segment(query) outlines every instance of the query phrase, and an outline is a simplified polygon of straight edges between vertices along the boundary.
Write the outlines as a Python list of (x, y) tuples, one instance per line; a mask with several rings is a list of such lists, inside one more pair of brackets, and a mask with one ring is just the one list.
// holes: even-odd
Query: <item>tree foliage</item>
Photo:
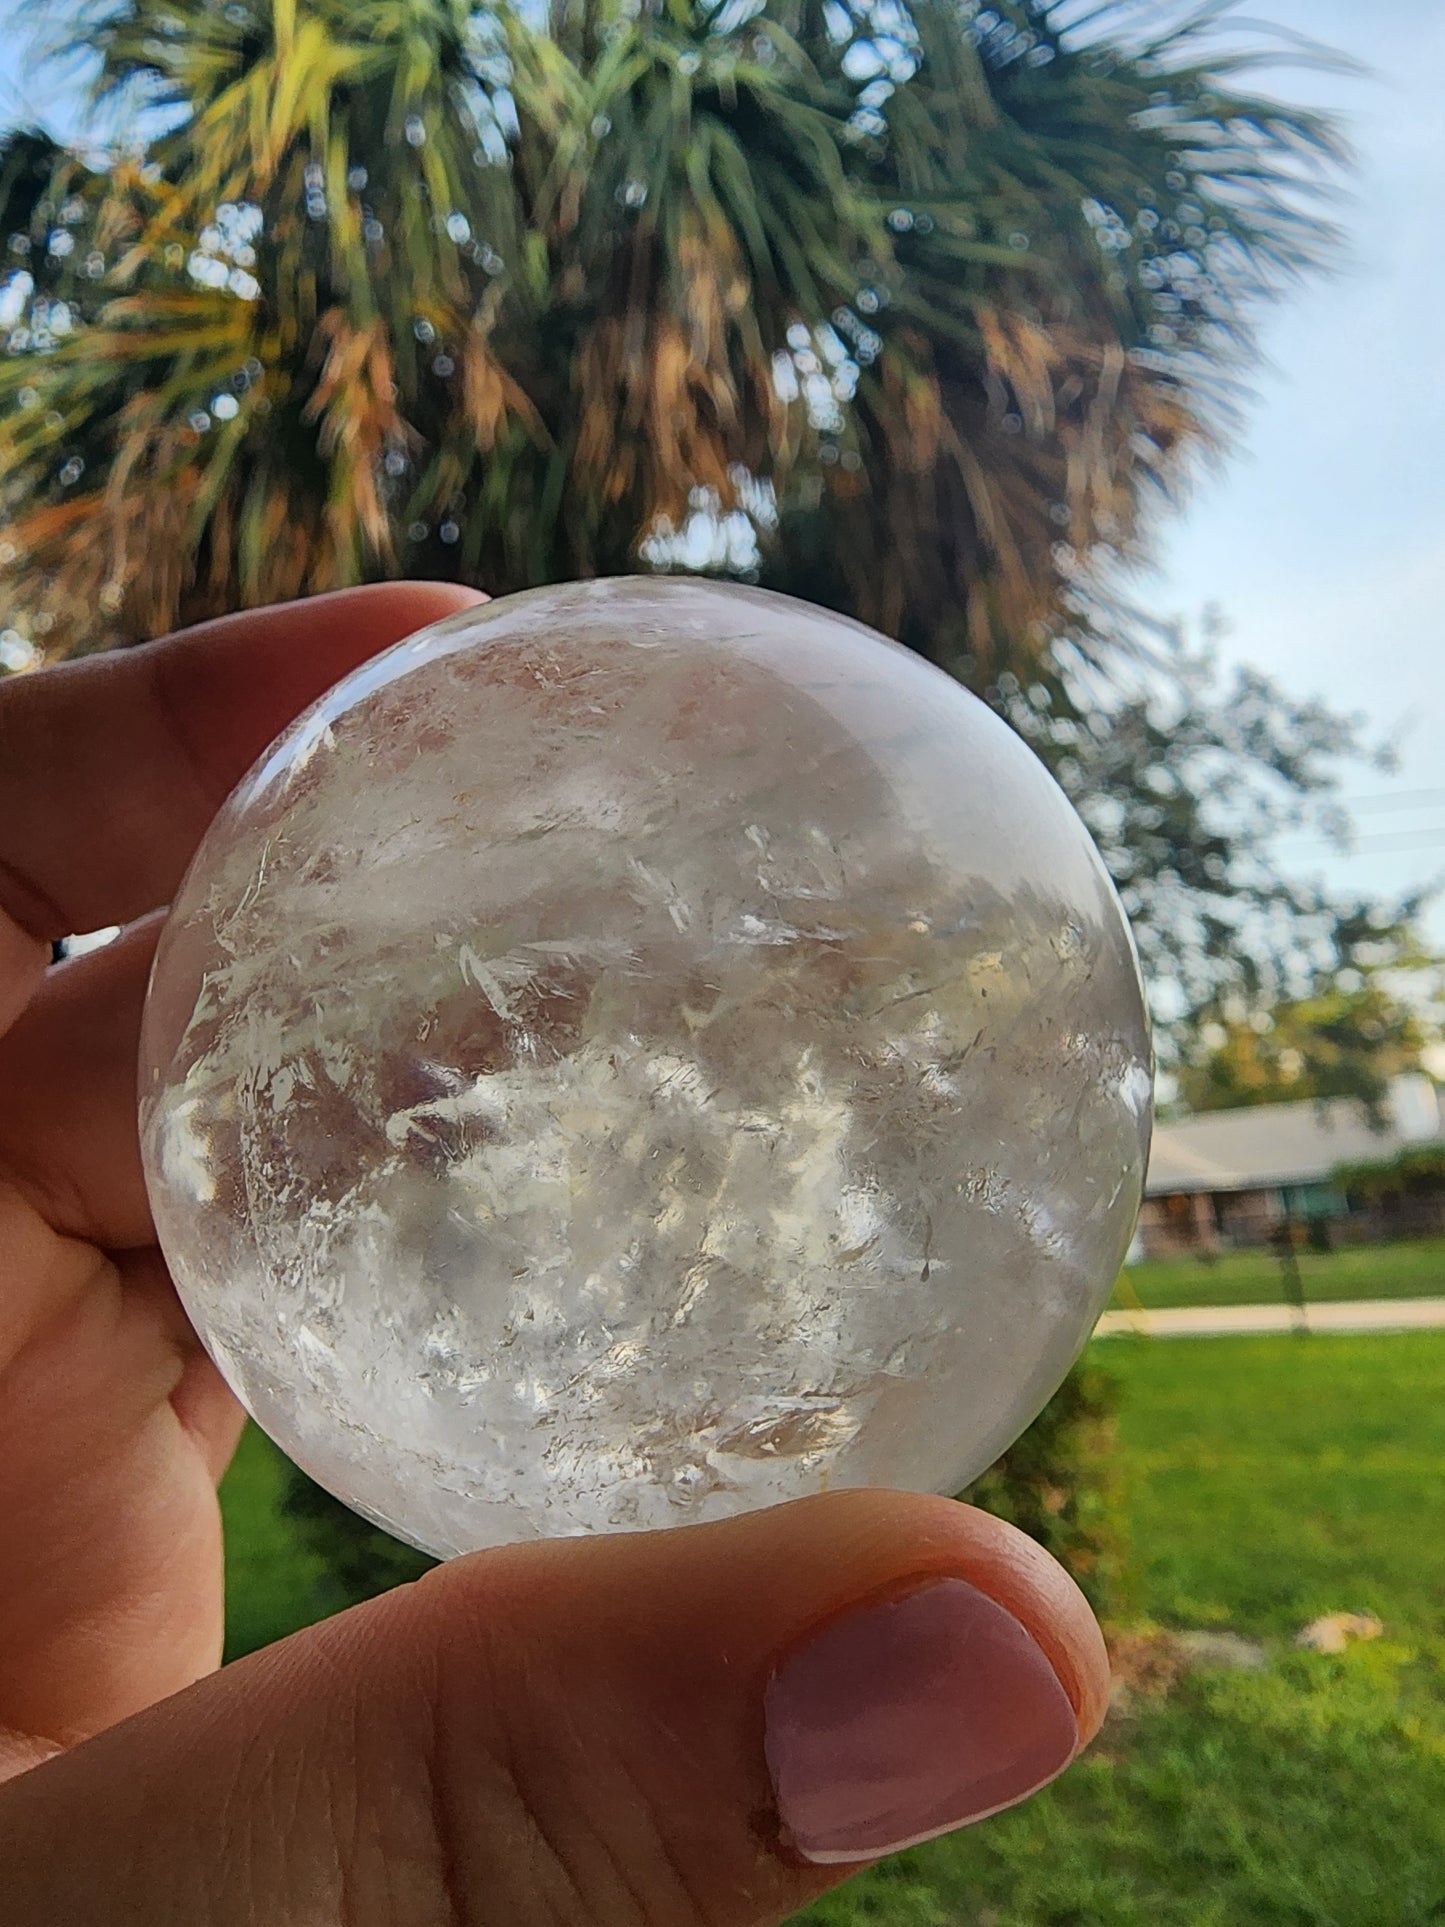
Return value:
[(961, 1497), (1022, 1529), (1065, 1564), (1097, 1612), (1109, 1619), (1121, 1616), (1129, 1603), (1125, 1581), (1128, 1551), (1119, 1461), (1114, 1449), (1120, 1382), (1089, 1358), (1077, 1363), (1033, 1425)]
[(311, 1552), (318, 1556), (327, 1577), (320, 1604), (328, 1611), (340, 1610), (419, 1578), (437, 1562), (362, 1518), (295, 1467), (289, 1466), (282, 1511)]
[(1376, 907), (1360, 903), (1334, 912), (1325, 954), (1317, 961), (1301, 994), (1272, 1003), (1249, 1003), (1234, 990), (1198, 1017), (1178, 1078), (1180, 1098), (1192, 1112), (1268, 1103), (1344, 1097), (1358, 1101), (1377, 1118), (1392, 1078), (1419, 1069), (1424, 1048), (1438, 1036), (1441, 1001), (1440, 961), (1423, 950), (1409, 914), (1383, 921)]
[(127, 640), (223, 609), (394, 573), (460, 575), (499, 590), (685, 558), (688, 521), (711, 516), (716, 561), (863, 617), (980, 684), (1068, 636), (1089, 655), (1119, 644), (1107, 567), (1137, 545), (1150, 500), (1220, 428), (1248, 356), (1253, 305), (1313, 259), (1323, 234), (1309, 197), (1341, 150), (1330, 124), (1249, 91), (1250, 58), (1211, 36), (1216, 7), (1169, 30), (1130, 34), (1137, 8), (1105, 5), (1077, 32), (1052, 0), (979, 6), (942, 0), (558, 1), (544, 24), (529, 10), (439, 0), (75, 0), (71, 30), (99, 59), (98, 91), (141, 144), (96, 170), (58, 150), (43, 193), (35, 137), (11, 142), (0, 177), (23, 305), (0, 376), (0, 485), (18, 612), (60, 651)]
[(1445, 1143), (1437, 1142), (1409, 1146), (1387, 1159), (1342, 1163), (1331, 1172), (1331, 1181), (1337, 1188), (1362, 1202), (1378, 1203), (1393, 1200), (1437, 1199), (1445, 1196)]
[[(1053, 772), (1087, 823), (1129, 915), (1170, 1056), (1190, 1026), (1216, 1019), (1223, 1001), (1257, 1010), (1316, 989), (1340, 962), (1339, 932), (1362, 913), (1357, 906), (1341, 907), (1317, 881), (1282, 870), (1274, 855), (1277, 837), (1306, 828), (1331, 839), (1343, 836), (1348, 825), (1336, 800), (1341, 768), (1368, 758), (1358, 722), (1314, 700), (1293, 699), (1262, 673), (1245, 665), (1222, 671), (1211, 617), (1201, 646), (1179, 633), (1159, 633), (1147, 664), (1117, 665), (1106, 679), (1066, 645), (1054, 647), (1046, 669), (1024, 679), (1006, 671), (989, 692), (993, 702)], [(1409, 922), (1418, 906), (1409, 903), (1369, 911), (1383, 927)]]

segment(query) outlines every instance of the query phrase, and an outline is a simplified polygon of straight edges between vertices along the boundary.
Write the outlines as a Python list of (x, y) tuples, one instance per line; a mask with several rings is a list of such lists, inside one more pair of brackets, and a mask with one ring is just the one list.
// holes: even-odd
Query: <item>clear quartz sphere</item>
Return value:
[(179, 892), (155, 962), (142, 1043), (140, 1127), (160, 1242), (190, 1317), (250, 1413), (312, 1476), (369, 1519), (437, 1555), (538, 1536), (679, 1525), (842, 1486), (958, 1490), (1012, 1441), (1061, 1380), (1107, 1297), (1137, 1214), (1151, 1117), (1151, 1053), (1137, 963), (1121, 907), (1081, 821), (1031, 752), (988, 709), (933, 666), (856, 624), (775, 594), (694, 580), (632, 579), (532, 591), (468, 611), (407, 640), (350, 675), (278, 738), (219, 813)]

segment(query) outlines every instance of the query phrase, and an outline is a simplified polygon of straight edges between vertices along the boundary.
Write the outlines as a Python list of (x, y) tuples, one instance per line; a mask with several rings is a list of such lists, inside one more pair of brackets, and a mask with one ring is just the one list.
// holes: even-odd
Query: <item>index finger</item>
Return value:
[(37, 960), (34, 942), (135, 919), (168, 901), (206, 827), (231, 788), (283, 727), (350, 669), (416, 630), (485, 599), (458, 584), (394, 583), (341, 591), (290, 604), (229, 615), (153, 643), (0, 683), (0, 909), (19, 929), (3, 936), (6, 916), (0, 913), (0, 970), (10, 956), (28, 971)]

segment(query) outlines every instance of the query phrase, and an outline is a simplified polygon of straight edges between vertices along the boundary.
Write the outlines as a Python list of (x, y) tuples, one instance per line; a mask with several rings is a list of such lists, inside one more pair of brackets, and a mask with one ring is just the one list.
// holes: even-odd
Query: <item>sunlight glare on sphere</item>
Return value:
[(157, 1229), (184, 1304), (220, 1368), (264, 1429), (315, 1478), (368, 1518), (437, 1555), (537, 1536), (685, 1524), (836, 1487), (958, 1490), (1009, 1445), (1060, 1382), (1109, 1293), (1139, 1206), (1150, 1120), (1150, 1051), (1137, 966), (1121, 908), (1083, 826), (1042, 766), (1002, 722), (944, 674), (852, 622), (756, 589), (642, 578), (532, 591), (462, 613), (404, 642), (346, 678), (275, 743), (222, 809), (179, 892), (156, 959), (142, 1045), (141, 1136)]

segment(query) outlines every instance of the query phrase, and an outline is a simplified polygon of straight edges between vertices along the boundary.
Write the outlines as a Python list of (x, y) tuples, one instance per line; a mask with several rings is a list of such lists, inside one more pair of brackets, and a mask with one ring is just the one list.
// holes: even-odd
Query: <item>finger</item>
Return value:
[(219, 619), (151, 644), (0, 683), (0, 909), (33, 938), (49, 939), (135, 918), (167, 902), (200, 836), (229, 790), (281, 729), (348, 670), (417, 629), (485, 599), (458, 584), (394, 583), (344, 591)]
[[(476, 1927), (765, 1927), (886, 1848), (1012, 1803), (1065, 1766), (1102, 1717), (1108, 1665), (1089, 1609), (1060, 1568), (1009, 1526), (948, 1501), (890, 1493), (844, 1493), (718, 1524), (660, 1534), (539, 1543), (467, 1559), (240, 1664), (17, 1781), (0, 1800), (0, 1853), (15, 1918), (201, 1927), (341, 1919), (397, 1927), (466, 1923)], [(85, 1853), (67, 1850), (83, 1826)]]
[(0, 1034), (4, 1033), (26, 1005), (43, 979), (50, 953), (49, 944), (29, 935), (0, 907)]
[(218, 1485), (231, 1463), (246, 1422), (246, 1414), (201, 1343), (179, 1299), (160, 1251), (154, 1247), (118, 1255), (114, 1260), (124, 1290), (143, 1305), (156, 1332), (176, 1362), (177, 1374), (170, 1388), (168, 1403), (177, 1420), (196, 1448), (204, 1471), (213, 1486)]
[(136, 1120), (137, 1043), (149, 968), (164, 917), (156, 914), (130, 927), (111, 945), (50, 969), (23, 1015), (0, 1040), (0, 1173), (56, 1231), (118, 1251), (149, 1243), (155, 1239), (142, 1178)]
[[(20, 1306), (0, 1308), (3, 1390), (0, 1411), (0, 1725), (58, 1741), (89, 1735), (216, 1668), (221, 1648), (221, 1529), (212, 1480), (236, 1431), (235, 1414), (205, 1380), (198, 1347), (155, 1254), (139, 1254), (120, 1268), (86, 1246), (48, 1234), (0, 1192), (0, 1247), (19, 1261)], [(38, 1314), (24, 1332), (26, 1297)]]
[[(152, 1236), (140, 1175), (134, 1123), (134, 1075), (140, 1012), (157, 929), (144, 923), (116, 944), (46, 973), (47, 937), (126, 918), (167, 898), (212, 813), (251, 761), (297, 711), (355, 664), (416, 628), (478, 601), (475, 592), (440, 584), (397, 584), (359, 590), (226, 618), (142, 649), (59, 668), (0, 688), (0, 1034), (25, 1009), (0, 1042), (0, 1168), (59, 1230), (119, 1249)], [(5, 914), (6, 902), (30, 929)]]

